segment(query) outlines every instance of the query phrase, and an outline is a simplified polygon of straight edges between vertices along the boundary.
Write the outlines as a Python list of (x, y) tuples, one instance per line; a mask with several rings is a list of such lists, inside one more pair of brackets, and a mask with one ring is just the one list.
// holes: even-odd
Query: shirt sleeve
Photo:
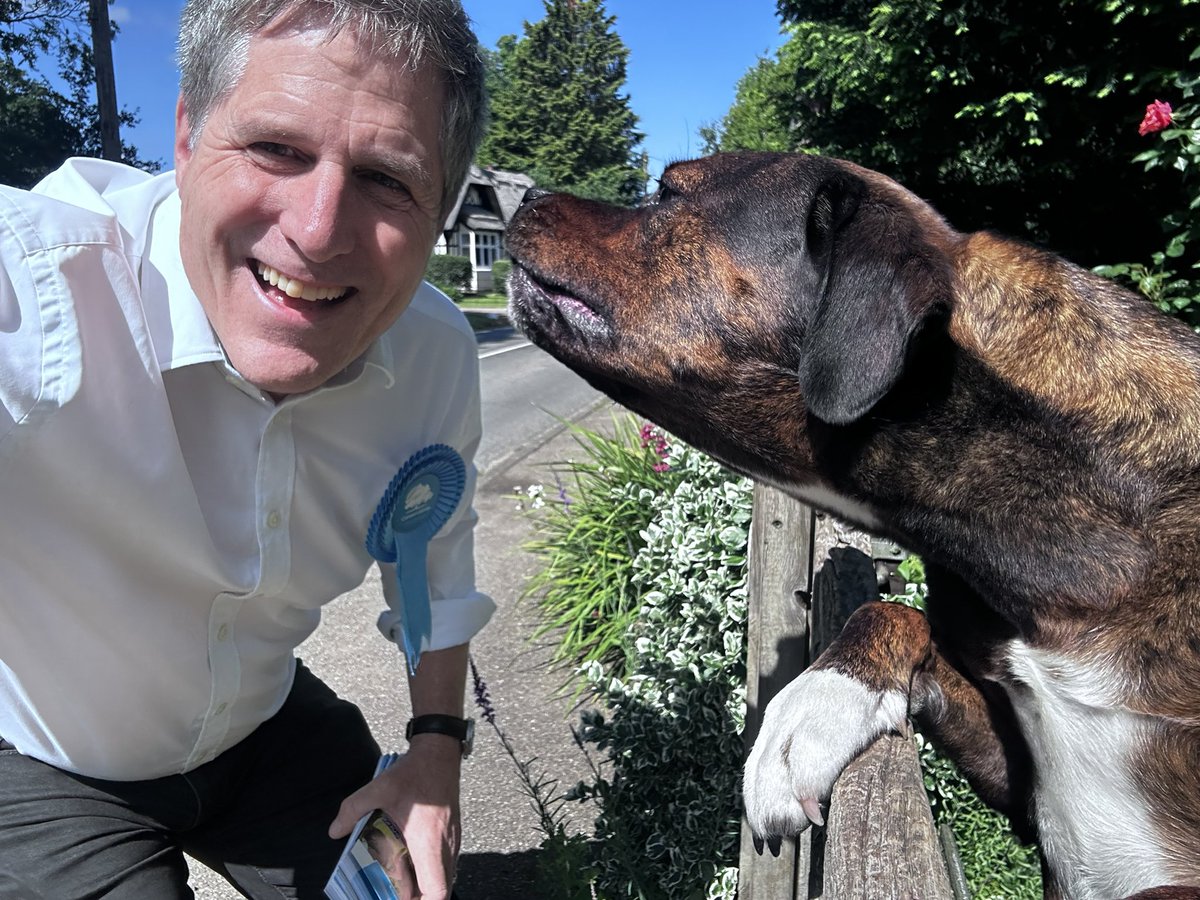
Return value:
[[(469, 642), (489, 621), (495, 609), (494, 601), (475, 588), (473, 547), (474, 529), (477, 517), (473, 508), (468, 508), (430, 542), (428, 553), (428, 565), (432, 624), (430, 642), (424, 650), (438, 650)], [(401, 631), (401, 607), (394, 565), (381, 565), (383, 588), (388, 607), (379, 618), (379, 628), (388, 639), (402, 646)]]
[(108, 186), (133, 187), (149, 178), (147, 173), (107, 161), (74, 159), (48, 175), (31, 192), (0, 185), (0, 447), (23, 424), (30, 424), (71, 400), (80, 388), (83, 357), (75, 306), (75, 294), (85, 290), (97, 310), (99, 294), (131, 287), (131, 296), (137, 297), (136, 284), (127, 279), (128, 267), (121, 227), (101, 190)]
[(28, 193), (0, 187), (0, 449), (18, 425), (66, 402), (78, 388), (79, 343), (75, 318), (63, 272), (71, 271), (83, 279), (103, 279), (102, 252), (94, 248), (104, 245), (107, 235), (88, 221), (81, 221), (75, 229), (81, 233), (57, 233), (55, 215), (61, 216), (55, 205)]
[[(478, 361), (473, 334), (458, 376), (444, 398), (441, 442), (454, 447), (462, 456), (466, 469), (466, 481), (462, 498), (453, 516), (428, 544), (427, 569), (432, 619), (430, 642), (423, 650), (438, 650), (466, 643), (488, 623), (496, 607), (492, 599), (475, 588), (474, 535), (478, 517), (473, 504), (478, 475), (473, 461), (482, 434)], [(387, 638), (402, 646), (401, 606), (394, 565), (382, 565), (383, 592), (388, 608), (379, 616), (378, 627)]]
[(11, 431), (20, 417), (24, 414), (17, 401), (18, 373), (14, 371), (16, 361), (30, 359), (36, 353), (40, 358), (40, 346), (31, 346), (32, 342), (28, 333), (22, 334), (22, 322), (26, 314), (22, 308), (14, 283), (12, 269), (17, 268), (18, 262), (6, 250), (14, 245), (6, 219), (0, 213), (0, 445)]

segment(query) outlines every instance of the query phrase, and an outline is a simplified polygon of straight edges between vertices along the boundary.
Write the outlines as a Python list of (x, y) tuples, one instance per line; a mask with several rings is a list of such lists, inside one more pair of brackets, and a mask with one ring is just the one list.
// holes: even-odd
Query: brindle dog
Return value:
[(1119, 286), (1046, 252), (993, 234), (955, 232), (932, 208), (891, 180), (845, 162), (811, 156), (740, 153), (674, 164), (644, 205), (627, 210), (563, 195), (532, 191), (509, 229), (511, 314), (530, 338), (620, 402), (738, 470), (897, 541), (925, 558), (930, 589), (927, 618), (896, 604), (869, 604), (854, 614), (836, 643), (770, 704), (744, 776), (746, 814), (760, 840), (796, 833), (818, 820), (836, 775), (871, 740), (910, 713), (960, 764), (984, 798), (1036, 834), (1047, 862), (1047, 897), (1197, 899), (1200, 882), (1200, 339)]

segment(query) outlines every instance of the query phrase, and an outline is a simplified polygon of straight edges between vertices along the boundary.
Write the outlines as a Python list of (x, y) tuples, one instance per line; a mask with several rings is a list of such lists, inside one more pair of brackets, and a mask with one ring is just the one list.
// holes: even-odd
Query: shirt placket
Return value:
[(241, 662), (237, 639), (237, 620), (246, 603), (283, 593), (290, 573), (290, 514), (295, 481), (295, 449), (292, 426), (292, 407), (282, 404), (267, 421), (260, 443), (255, 485), (255, 523), (259, 553), (259, 574), (254, 588), (247, 593), (224, 592), (215, 598), (210, 615), (208, 645), (212, 682), (210, 704), (199, 736), (186, 766), (190, 769), (213, 760), (223, 749), (230, 725), (232, 712), (241, 688)]

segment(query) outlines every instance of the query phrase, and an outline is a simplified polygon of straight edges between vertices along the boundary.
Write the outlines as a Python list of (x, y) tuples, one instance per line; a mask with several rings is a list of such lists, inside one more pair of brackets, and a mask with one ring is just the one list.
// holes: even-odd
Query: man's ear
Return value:
[(915, 212), (889, 197), (881, 201), (861, 179), (847, 173), (832, 177), (818, 189), (810, 208), (806, 238), (810, 262), (819, 272), (820, 294), (809, 306), (809, 316), (800, 352), (799, 381), (805, 405), (815, 417), (842, 426), (863, 417), (895, 385), (903, 370), (910, 340), (937, 302), (948, 299), (950, 282), (945, 257), (922, 238), (920, 222)]
[(185, 171), (193, 152), (191, 144), (192, 138), (191, 125), (186, 111), (182, 93), (177, 100), (175, 119), (174, 164), (178, 179)]

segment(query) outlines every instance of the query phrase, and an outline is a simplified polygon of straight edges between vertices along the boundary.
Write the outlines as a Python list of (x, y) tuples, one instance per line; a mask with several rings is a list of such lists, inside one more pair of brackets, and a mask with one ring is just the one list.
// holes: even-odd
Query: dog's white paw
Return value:
[(860, 682), (830, 669), (804, 672), (772, 699), (765, 710), (761, 730), (745, 766), (743, 788), (746, 818), (757, 839), (796, 835), (811, 823), (824, 824), (819, 803), (829, 798), (834, 782), (843, 769), (880, 734), (899, 727), (907, 713), (907, 698), (899, 692), (880, 693), (869, 689)]

